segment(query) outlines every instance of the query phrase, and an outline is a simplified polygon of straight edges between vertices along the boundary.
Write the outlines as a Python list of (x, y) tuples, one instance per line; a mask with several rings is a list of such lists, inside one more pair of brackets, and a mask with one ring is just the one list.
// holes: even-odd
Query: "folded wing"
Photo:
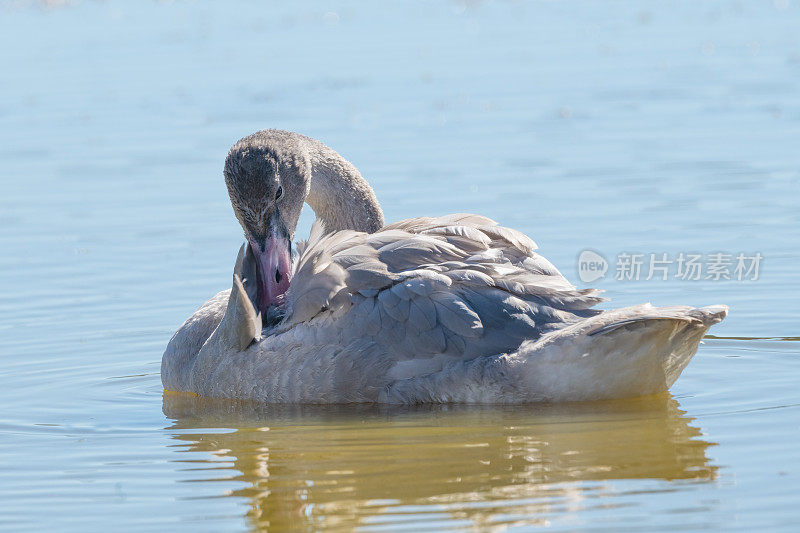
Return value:
[(457, 214), (438, 218), (417, 218), (400, 221), (372, 234), (349, 231), (326, 234), (320, 222), (316, 223), (307, 242), (300, 245), (296, 269), (286, 301), (287, 313), (278, 330), (285, 330), (302, 323), (332, 317), (346, 335), (373, 337), (396, 361), (395, 377), (405, 377), (436, 370), (448, 362), (515, 350), (525, 340), (537, 339), (543, 334), (598, 314), (592, 307), (603, 299), (596, 290), (578, 290), (565, 279), (552, 264), (535, 252), (536, 244), (524, 234), (498, 225), (490, 219), (475, 215)]

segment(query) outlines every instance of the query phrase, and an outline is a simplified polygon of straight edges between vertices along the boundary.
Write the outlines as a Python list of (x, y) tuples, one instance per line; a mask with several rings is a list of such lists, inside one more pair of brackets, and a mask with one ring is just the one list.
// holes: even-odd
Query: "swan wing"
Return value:
[(297, 265), (286, 302), (287, 313), (279, 328), (284, 330), (320, 318), (336, 318), (340, 335), (373, 337), (397, 363), (396, 377), (437, 370), (449, 360), (464, 359), (516, 349), (525, 340), (540, 338), (542, 334), (597, 314), (592, 307), (603, 299), (596, 290), (577, 290), (546, 260), (535, 252), (536, 244), (522, 233), (499, 226), (492, 220), (476, 215), (459, 214), (436, 218), (417, 218), (401, 221), (372, 234), (349, 231), (326, 234), (320, 223), (315, 224), (308, 241), (299, 246)]

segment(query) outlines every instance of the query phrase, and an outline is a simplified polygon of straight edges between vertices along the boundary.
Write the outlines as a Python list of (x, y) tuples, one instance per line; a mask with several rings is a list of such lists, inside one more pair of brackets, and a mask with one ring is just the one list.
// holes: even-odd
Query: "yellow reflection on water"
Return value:
[(248, 499), (248, 519), (255, 529), (269, 527), (277, 529), (320, 527), (443, 525), (451, 527), (546, 523), (543, 516), (598, 505), (612, 489), (604, 481), (630, 479), (685, 480), (709, 481), (716, 477), (716, 467), (709, 464), (706, 451), (709, 446), (673, 398), (666, 396), (612, 402), (542, 406), (488, 407), (447, 406), (403, 408), (352, 406), (268, 406), (166, 393), (163, 412), (174, 421), (170, 430), (184, 452), (205, 452), (201, 458), (184, 456), (177, 461), (191, 461), (192, 469), (208, 467), (208, 476), (200, 482), (227, 488), (241, 485), (227, 495)]

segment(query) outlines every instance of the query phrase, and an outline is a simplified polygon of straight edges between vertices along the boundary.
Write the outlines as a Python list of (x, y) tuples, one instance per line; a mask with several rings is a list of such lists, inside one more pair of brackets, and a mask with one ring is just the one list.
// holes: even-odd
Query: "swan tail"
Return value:
[(700, 308), (682, 307), (655, 307), (646, 304), (604, 312), (543, 336), (537, 340), (524, 342), (516, 352), (495, 356), (486, 356), (467, 361), (454, 362), (437, 373), (395, 382), (383, 392), (383, 400), (392, 403), (444, 402), (473, 403), (513, 403), (583, 401), (632, 397), (664, 392), (673, 384), (692, 358), (708, 328), (724, 319), (727, 314), (727, 306), (718, 305)]
[(727, 314), (727, 307), (718, 305), (701, 308), (681, 307), (656, 308), (646, 304), (606, 312), (541, 338), (537, 341), (523, 344), (517, 352), (508, 356), (511, 366), (520, 369), (521, 385), (531, 394), (549, 401), (576, 401), (630, 397), (664, 392), (674, 383), (693, 357), (706, 331), (713, 325), (724, 319)]

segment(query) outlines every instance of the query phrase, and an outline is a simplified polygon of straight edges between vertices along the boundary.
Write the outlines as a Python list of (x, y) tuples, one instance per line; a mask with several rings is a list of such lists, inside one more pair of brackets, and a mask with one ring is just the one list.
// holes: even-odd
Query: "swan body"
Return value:
[[(410, 219), (386, 226), (372, 190), (349, 162), (317, 141), (289, 132), (265, 130), (239, 141), (227, 156), (226, 179), (234, 208), (247, 237), (235, 264), (232, 289), (220, 292), (193, 314), (172, 338), (162, 358), (162, 379), (165, 389), (210, 396), (276, 403), (424, 402), (511, 403), (605, 399), (659, 393), (671, 386), (692, 358), (707, 328), (726, 317), (726, 306), (657, 308), (647, 304), (607, 311), (594, 309), (603, 299), (595, 289), (576, 290), (537, 250), (536, 244), (525, 235), (481, 216), (466, 214)], [(319, 214), (307, 242), (300, 244), (294, 261), (285, 256), (304, 200)]]

